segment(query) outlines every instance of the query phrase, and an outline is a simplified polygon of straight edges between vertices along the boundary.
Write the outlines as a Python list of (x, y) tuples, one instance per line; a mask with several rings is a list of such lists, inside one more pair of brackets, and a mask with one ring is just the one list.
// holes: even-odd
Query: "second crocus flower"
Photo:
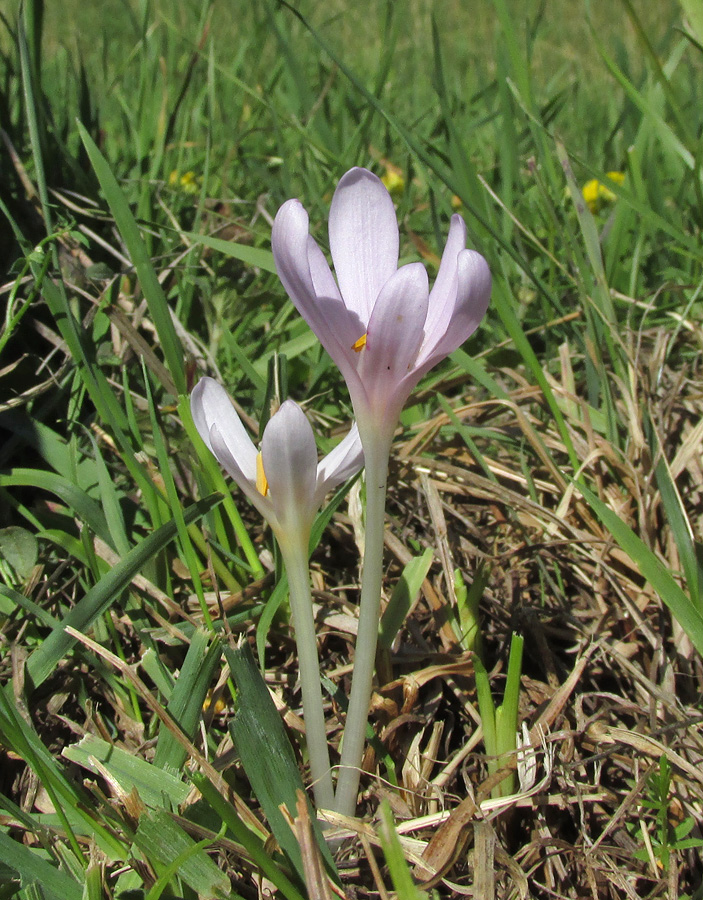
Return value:
[(326, 456), (319, 461), (312, 427), (302, 409), (293, 400), (286, 400), (268, 422), (263, 434), (260, 453), (255, 447), (224, 388), (212, 378), (203, 377), (191, 393), (191, 408), (195, 425), (207, 446), (253, 504), (268, 521), (281, 545), (308, 539), (315, 516), (327, 493), (359, 471), (363, 464), (363, 454), (357, 427), (353, 425), (346, 437)]
[(211, 378), (204, 377), (191, 393), (191, 408), (194, 422), (203, 441), (253, 504), (270, 524), (281, 550), (288, 580), (292, 616), (297, 646), (307, 743), (316, 805), (321, 808), (333, 808), (334, 793), (324, 719), (317, 648), (308, 569), (308, 553), (311, 530), (315, 516), (327, 493), (358, 472), (363, 464), (363, 451), (355, 424), (341, 443), (319, 462), (312, 428), (301, 408), (291, 400), (285, 401), (269, 421), (264, 431), (260, 453), (255, 447), (224, 388)]

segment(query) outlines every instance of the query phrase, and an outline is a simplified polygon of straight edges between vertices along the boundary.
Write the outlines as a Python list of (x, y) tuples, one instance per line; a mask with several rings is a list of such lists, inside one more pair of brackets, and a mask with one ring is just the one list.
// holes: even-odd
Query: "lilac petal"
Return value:
[(225, 439), (219, 430), (217, 425), (212, 425), (210, 432), (210, 440), (213, 452), (220, 463), (261, 514), (271, 524), (275, 526), (277, 522), (271, 500), (260, 493), (256, 485), (256, 453), (254, 449), (254, 457), (253, 470), (250, 474), (243, 471)]
[(309, 218), (305, 210), (298, 200), (292, 199), (283, 204), (275, 217), (271, 240), (274, 259), (279, 277), (289, 295), (297, 305), (298, 298), (308, 301), (316, 296), (308, 260)]
[(327, 493), (359, 471), (364, 462), (363, 451), (357, 426), (355, 422), (349, 432), (337, 446), (318, 463), (317, 470), (317, 482), (316, 495), (319, 500), (318, 507)]
[(315, 494), (317, 475), (317, 450), (311, 425), (301, 408), (291, 400), (286, 400), (270, 420), (265, 429), (262, 441), (262, 452), (264, 471), (268, 482), (270, 499), (282, 527), (300, 527), (311, 522), (315, 512)]
[(458, 284), (458, 255), (466, 246), (466, 226), (462, 216), (453, 215), (438, 274), (430, 294), (427, 320), (425, 326), (425, 344), (434, 343), (434, 335), (438, 337), (446, 330), (455, 306)]
[(324, 254), (314, 239), (308, 234), (307, 250), (308, 254), (308, 263), (315, 296), (324, 296), (341, 301), (341, 297), (337, 284)]
[(476, 251), (466, 249), (461, 251), (458, 258), (458, 282), (456, 302), (449, 322), (443, 333), (434, 332), (432, 343), (427, 339), (418, 356), (417, 366), (423, 373), (458, 348), (476, 330), (488, 307), (491, 290), (491, 274), (486, 260)]
[(281, 207), (275, 219), (272, 234), (272, 249), (279, 277), (289, 297), (348, 381), (356, 379), (356, 362), (351, 346), (365, 332), (365, 326), (354, 313), (348, 312), (342, 301), (336, 284), (322, 252), (308, 232), (309, 219), (305, 210), (297, 200), (289, 200)]
[(360, 376), (365, 385), (373, 390), (378, 401), (381, 394), (391, 394), (398, 383), (414, 365), (423, 337), (423, 329), (428, 309), (428, 280), (426, 271), (422, 263), (412, 263), (400, 268), (386, 284), (378, 298), (370, 321), (366, 345), (362, 352)]
[(331, 253), (340, 290), (347, 308), (354, 311), (364, 323), (368, 323), (377, 297), (384, 285), (397, 269), (399, 248), (399, 234), (393, 201), (380, 179), (364, 168), (352, 168), (339, 181), (332, 201), (329, 217), (329, 236)]
[(211, 439), (211, 429), (215, 425), (222, 441), (246, 478), (255, 478), (257, 452), (232, 403), (224, 387), (210, 377), (203, 377), (191, 392), (191, 407), (194, 423), (202, 439), (222, 464), (222, 460), (213, 446)]

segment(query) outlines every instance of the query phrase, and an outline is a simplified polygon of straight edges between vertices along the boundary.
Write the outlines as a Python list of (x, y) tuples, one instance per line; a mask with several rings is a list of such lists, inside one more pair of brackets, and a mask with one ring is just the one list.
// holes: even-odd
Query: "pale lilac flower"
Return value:
[(466, 226), (461, 216), (453, 215), (439, 271), (431, 292), (425, 267), (419, 262), (398, 267), (399, 235), (393, 200), (380, 179), (364, 168), (353, 168), (342, 177), (333, 196), (329, 217), (329, 241), (336, 279), (315, 240), (310, 236), (308, 215), (298, 200), (288, 200), (277, 213), (272, 232), (272, 249), (279, 277), (293, 302), (344, 375), (363, 435), (368, 428), (392, 433), (403, 405), (421, 376), (461, 345), (476, 329), (488, 306), (492, 281), (487, 263), (479, 253), (466, 249)]
[(363, 464), (363, 454), (356, 424), (334, 449), (319, 462), (312, 428), (303, 410), (293, 400), (286, 400), (268, 422), (263, 434), (260, 457), (224, 388), (212, 378), (203, 377), (191, 393), (191, 408), (194, 422), (201, 437), (213, 454), (272, 527), (278, 539), (309, 534), (316, 513), (328, 492), (357, 472)]

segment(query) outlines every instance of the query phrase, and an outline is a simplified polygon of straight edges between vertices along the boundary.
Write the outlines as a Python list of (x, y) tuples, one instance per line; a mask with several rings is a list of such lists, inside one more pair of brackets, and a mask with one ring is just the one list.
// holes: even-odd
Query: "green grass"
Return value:
[[(702, 126), (703, 52), (674, 4), (543, 3), (445, 3), (301, 4), (42, 3), (28, 0), (22, 18), (14, 2), (0, 25), (0, 261), (6, 310), (0, 335), (0, 676), (0, 815), (0, 888), (4, 896), (255, 896), (259, 871), (288, 899), (346, 888), (430, 892), (451, 898), (451, 882), (508, 899), (519, 885), (539, 899), (596, 884), (600, 896), (701, 896), (699, 836), (687, 830), (698, 815), (703, 601), (701, 566)], [(304, 402), (325, 450), (346, 425), (350, 406), (341, 378), (287, 299), (271, 265), (270, 222), (284, 199), (299, 196), (323, 247), (333, 186), (348, 167), (363, 164), (382, 174), (388, 162), (404, 175), (396, 200), (404, 261), (423, 259), (434, 276), (450, 213), (459, 208), (495, 276), (491, 309), (469, 344), (425, 378), (403, 414), (390, 481), (387, 597), (375, 730), (360, 810), (370, 824), (346, 846), (351, 868), (334, 861), (294, 791), (306, 760), (285, 591), (272, 538), (195, 436), (185, 397), (202, 373), (220, 377), (259, 434), (277, 394)], [(529, 727), (538, 762), (536, 781), (521, 802), (489, 800), (494, 763), (483, 751), (473, 670), (456, 632), (455, 568), (463, 585), (479, 584), (482, 657), (496, 698), (502, 695), (511, 632), (526, 635), (518, 719)], [(314, 588), (330, 624), (319, 624), (330, 743), (336, 759), (346, 698), (359, 577), (354, 489), (337, 505), (313, 555)], [(492, 819), (493, 863), (474, 857), (467, 787)], [(591, 213), (580, 190), (595, 177), (616, 197)], [(253, 726), (277, 721), (274, 754)], [(665, 797), (648, 798), (654, 774), (667, 770)], [(262, 673), (234, 643), (241, 637), (258, 650)], [(390, 798), (396, 824), (381, 814), (381, 798)]]

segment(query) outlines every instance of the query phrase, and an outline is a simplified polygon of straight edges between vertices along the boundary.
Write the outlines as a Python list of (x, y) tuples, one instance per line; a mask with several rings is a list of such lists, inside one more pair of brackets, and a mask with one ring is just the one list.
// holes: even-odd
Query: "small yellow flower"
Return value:
[(203, 712), (208, 712), (211, 708), (215, 715), (218, 715), (225, 711), (227, 707), (226, 703), (220, 695), (213, 701), (213, 692), (211, 688), (208, 691), (202, 707)]
[(181, 175), (180, 171), (174, 168), (169, 175), (168, 182), (169, 186), (173, 188), (179, 189), (184, 193), (189, 194), (193, 194), (198, 192), (201, 179), (191, 170), (188, 171)]
[[(583, 186), (582, 191), (583, 196), (592, 214), (600, 212), (603, 206), (614, 202), (617, 198), (615, 193), (608, 187), (596, 179), (591, 179)], [(625, 177), (625, 173), (617, 171), (606, 172), (608, 178), (617, 184), (623, 184)]]
[(402, 170), (398, 167), (390, 163), (386, 163), (385, 173), (380, 177), (382, 182), (390, 194), (394, 196), (401, 194), (405, 186), (405, 178)]
[(453, 209), (457, 211), (461, 209), (463, 205), (463, 203), (461, 199), (458, 195), (454, 194), (451, 198), (450, 202)]
[(193, 171), (187, 171), (180, 179), (180, 186), (183, 191), (190, 194), (197, 193), (199, 186), (200, 179), (195, 174)]

